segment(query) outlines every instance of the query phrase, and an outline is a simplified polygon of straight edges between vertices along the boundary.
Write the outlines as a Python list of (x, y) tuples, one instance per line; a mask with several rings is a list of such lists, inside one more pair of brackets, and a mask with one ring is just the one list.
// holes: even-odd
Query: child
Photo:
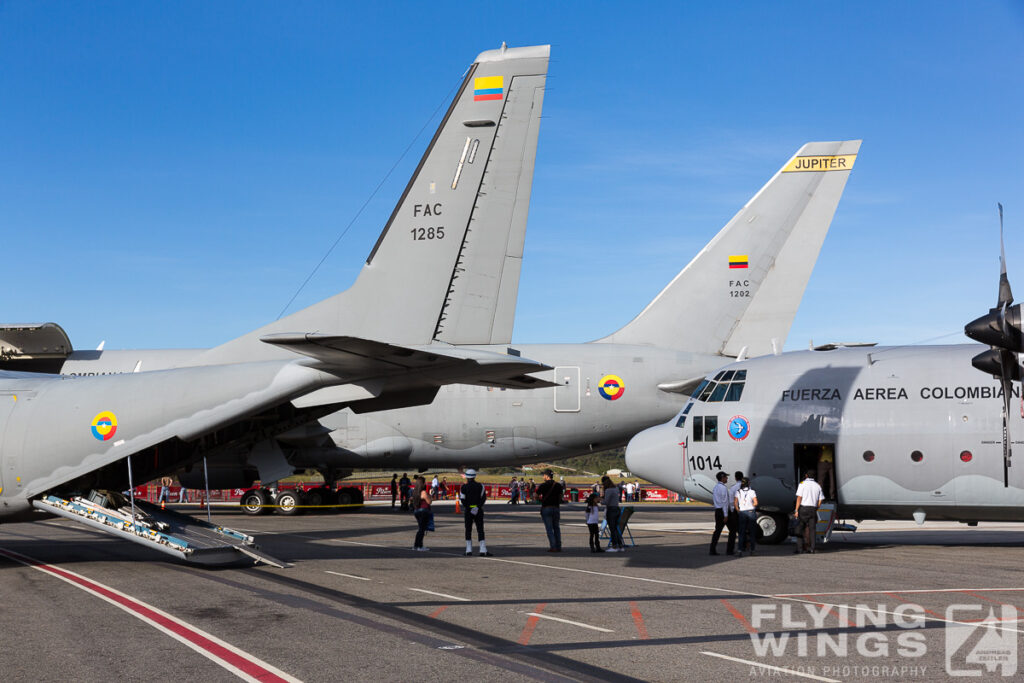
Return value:
[(596, 493), (591, 493), (586, 500), (586, 515), (585, 519), (590, 533), (589, 543), (590, 543), (591, 552), (604, 552), (601, 546), (599, 535), (599, 522), (600, 518), (599, 505), (599, 499)]

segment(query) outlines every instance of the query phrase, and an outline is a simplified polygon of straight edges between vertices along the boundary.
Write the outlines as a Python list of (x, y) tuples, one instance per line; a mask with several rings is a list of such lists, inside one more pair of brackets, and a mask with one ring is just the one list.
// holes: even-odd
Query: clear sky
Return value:
[(0, 0), (0, 321), (59, 322), (78, 348), (152, 348), (214, 346), (273, 320), (411, 142), (410, 150), (290, 311), (350, 286), (438, 122), (432, 115), (448, 98), (477, 53), (501, 45), (553, 45), (514, 337), (517, 342), (577, 342), (602, 337), (634, 317), (804, 141), (864, 138), (863, 146), (787, 343), (791, 350), (829, 341), (957, 342), (963, 325), (995, 304), (998, 272), (997, 200), (1005, 205), (1010, 279), (1024, 296), (1024, 2), (714, 2), (614, 3), (494, 2), (481, 3), (151, 2), (48, 3)]

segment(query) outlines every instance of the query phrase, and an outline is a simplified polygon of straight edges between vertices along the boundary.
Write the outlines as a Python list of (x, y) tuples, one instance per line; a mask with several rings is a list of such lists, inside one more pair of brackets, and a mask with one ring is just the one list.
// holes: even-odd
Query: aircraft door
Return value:
[(554, 412), (580, 412), (580, 367), (562, 366), (554, 369), (554, 381), (557, 385), (554, 389)]
[(536, 429), (533, 427), (513, 427), (513, 433), (514, 453), (517, 458), (535, 456), (539, 450), (536, 447)]
[[(4, 439), (7, 423), (10, 415), (15, 405), (16, 397), (13, 392), (0, 392), (0, 453), (8, 449), (4, 449)], [(0, 460), (0, 497), (4, 492), (4, 472), (9, 466), (13, 468), (13, 455), (11, 464), (6, 459)]]

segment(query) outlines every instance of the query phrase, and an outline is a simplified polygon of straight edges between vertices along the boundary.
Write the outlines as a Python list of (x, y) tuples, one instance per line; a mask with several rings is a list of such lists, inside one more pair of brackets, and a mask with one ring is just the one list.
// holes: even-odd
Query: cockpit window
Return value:
[(726, 382), (731, 381), (735, 372), (730, 370), (725, 372), (721, 378), (721, 381)]
[(717, 385), (713, 382), (711, 382), (706, 385), (704, 389), (698, 397), (698, 400), (703, 401), (707, 401), (716, 387)]
[(722, 372), (717, 373), (715, 377), (714, 378), (715, 381), (718, 381), (722, 380), (723, 376), (725, 373), (725, 371), (720, 371)]
[(691, 395), (694, 398), (699, 398), (703, 390), (710, 381), (706, 379), (702, 381)]
[(687, 415), (693, 406), (693, 405), (692, 401), (687, 403), (682, 412), (683, 415)]
[(733, 381), (745, 381), (747, 372), (744, 368), (741, 370), (737, 370), (733, 379)]
[(739, 401), (742, 395), (744, 383), (734, 383), (730, 384), (724, 400), (727, 401)]
[(680, 415), (675, 425), (678, 429), (684, 427), (687, 417), (684, 411), (684, 413)]
[(729, 388), (729, 384), (725, 383), (721, 383), (716, 386), (710, 398), (710, 402), (718, 402), (722, 401), (725, 395), (728, 388)]
[(693, 420), (693, 442), (703, 442), (703, 426), (704, 418), (701, 416), (695, 416)]

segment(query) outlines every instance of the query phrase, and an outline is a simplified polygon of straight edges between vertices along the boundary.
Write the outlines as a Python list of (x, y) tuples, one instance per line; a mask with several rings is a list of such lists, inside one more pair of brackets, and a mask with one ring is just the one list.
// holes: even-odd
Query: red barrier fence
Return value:
[[(350, 481), (343, 481), (338, 487), (356, 487), (362, 489), (365, 501), (389, 501), (391, 497), (390, 482), (376, 483)], [(649, 487), (641, 490), (641, 501), (674, 502), (678, 500), (678, 494), (662, 488)], [(241, 499), (246, 489), (211, 489), (210, 494), (210, 502), (233, 502)], [(496, 500), (507, 500), (511, 498), (510, 487), (506, 484), (484, 484), (488, 499)], [(161, 488), (159, 485), (142, 485), (135, 488), (135, 497), (158, 503)], [(583, 501), (592, 489), (588, 486), (575, 486), (568, 484), (566, 492), (566, 501)], [(186, 502), (199, 502), (205, 495), (205, 491), (198, 489), (189, 489), (186, 493)], [(283, 484), (280, 489), (299, 488), (306, 490), (321, 487), (319, 483), (304, 483), (302, 484)], [(457, 496), (460, 484), (448, 483), (443, 499), (453, 499)], [(170, 486), (168, 500), (175, 503), (179, 502), (181, 486)], [(526, 502), (525, 493), (520, 493), (520, 502)]]

